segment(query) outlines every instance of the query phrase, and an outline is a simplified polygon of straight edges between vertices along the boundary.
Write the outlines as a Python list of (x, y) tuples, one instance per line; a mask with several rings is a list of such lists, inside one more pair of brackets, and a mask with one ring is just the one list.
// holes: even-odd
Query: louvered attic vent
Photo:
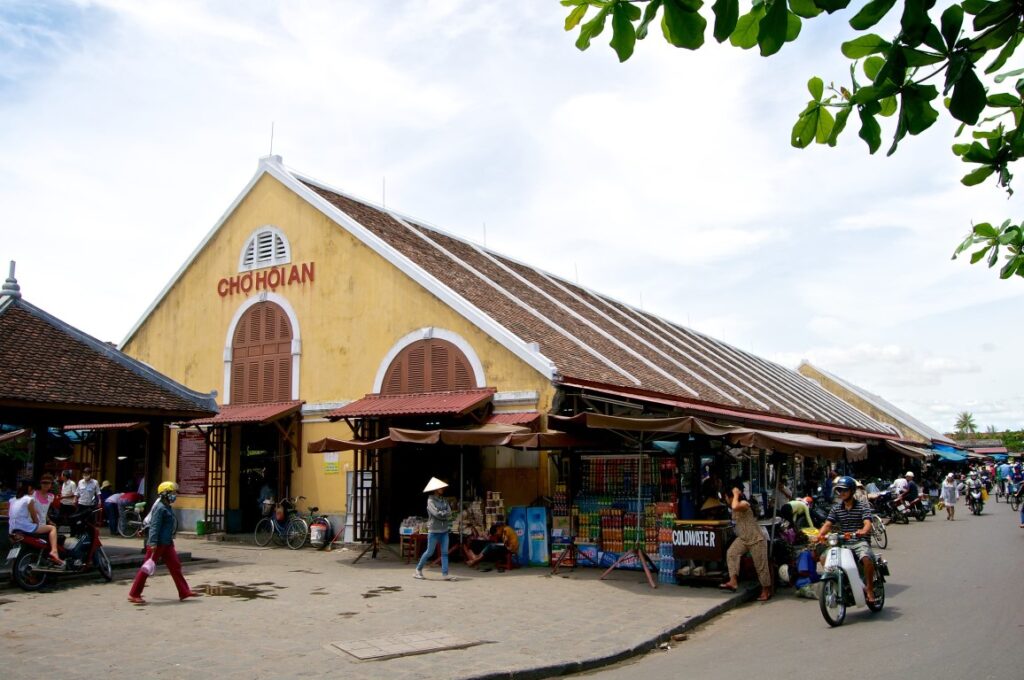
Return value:
[(259, 230), (251, 236), (243, 249), (239, 268), (239, 272), (290, 263), (291, 259), (289, 243), (283, 233), (276, 228), (268, 227)]

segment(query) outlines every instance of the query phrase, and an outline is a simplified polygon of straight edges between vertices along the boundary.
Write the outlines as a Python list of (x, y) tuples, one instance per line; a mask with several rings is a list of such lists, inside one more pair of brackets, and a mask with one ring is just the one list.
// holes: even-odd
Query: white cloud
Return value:
[(963, 165), (949, 153), (951, 125), (905, 141), (893, 158), (868, 156), (853, 125), (837, 149), (790, 149), (789, 130), (805, 100), (808, 76), (842, 77), (846, 67), (832, 40), (849, 32), (841, 15), (808, 22), (800, 40), (772, 59), (712, 44), (695, 53), (668, 47), (655, 31), (627, 64), (618, 64), (604, 34), (583, 54), (562, 29), (565, 8), (550, 3), (481, 3), (474, 0), (208, 3), (196, 0), (80, 0), (66, 4), (6, 3), (0, 9), (0, 145), (0, 203), (5, 207), (0, 259), (17, 259), (25, 297), (104, 339), (120, 339), (250, 177), (257, 157), (268, 152), (270, 122), (275, 121), (275, 149), (289, 165), (376, 201), (385, 175), (389, 205), (470, 238), (481, 239), (485, 221), (490, 246), (588, 285), (734, 343), (793, 364), (807, 356), (855, 382), (862, 378), (884, 396), (955, 405), (972, 399), (1013, 411), (1020, 378), (1012, 339), (1024, 333), (1020, 286), (948, 257), (972, 218), (998, 221), (1019, 211), (1020, 202), (991, 187), (960, 188)]

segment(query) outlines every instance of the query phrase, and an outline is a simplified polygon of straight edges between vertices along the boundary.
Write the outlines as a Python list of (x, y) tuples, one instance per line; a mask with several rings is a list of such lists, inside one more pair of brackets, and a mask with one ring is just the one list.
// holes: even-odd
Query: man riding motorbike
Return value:
[(975, 501), (970, 491), (976, 490), (980, 490), (983, 486), (976, 470), (970, 470), (966, 484), (967, 490), (966, 499), (969, 507), (973, 507)]
[(856, 483), (851, 476), (842, 476), (833, 483), (833, 488), (840, 498), (831, 508), (827, 518), (819, 533), (819, 540), (825, 540), (834, 526), (838, 525), (838, 532), (852, 534), (861, 539), (847, 545), (863, 566), (865, 586), (865, 599), (872, 605), (875, 601), (873, 589), (875, 567), (874, 556), (865, 539), (872, 533), (871, 510), (867, 501), (856, 501), (854, 494)]

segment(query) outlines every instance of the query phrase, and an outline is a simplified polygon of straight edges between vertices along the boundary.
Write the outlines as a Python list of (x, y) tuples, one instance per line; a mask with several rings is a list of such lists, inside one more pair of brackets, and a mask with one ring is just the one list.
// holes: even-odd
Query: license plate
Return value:
[(20, 550), (20, 547), (14, 547), (9, 550), (6, 560), (10, 560), (16, 558)]

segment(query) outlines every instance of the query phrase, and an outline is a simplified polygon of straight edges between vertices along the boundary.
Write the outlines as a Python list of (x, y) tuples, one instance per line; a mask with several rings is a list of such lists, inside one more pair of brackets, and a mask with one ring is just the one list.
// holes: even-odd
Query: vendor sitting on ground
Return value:
[(790, 523), (796, 529), (808, 528), (815, 529), (808, 505), (803, 499), (795, 499), (786, 503), (779, 508), (779, 516), (784, 520)]
[(473, 567), (486, 558), (492, 559), (496, 562), (500, 562), (510, 555), (513, 562), (517, 561), (519, 542), (517, 534), (511, 527), (499, 522), (492, 525), (489, 531), (489, 541), (482, 549), (479, 555), (473, 553), (471, 549), (466, 549), (468, 558), (466, 564)]

